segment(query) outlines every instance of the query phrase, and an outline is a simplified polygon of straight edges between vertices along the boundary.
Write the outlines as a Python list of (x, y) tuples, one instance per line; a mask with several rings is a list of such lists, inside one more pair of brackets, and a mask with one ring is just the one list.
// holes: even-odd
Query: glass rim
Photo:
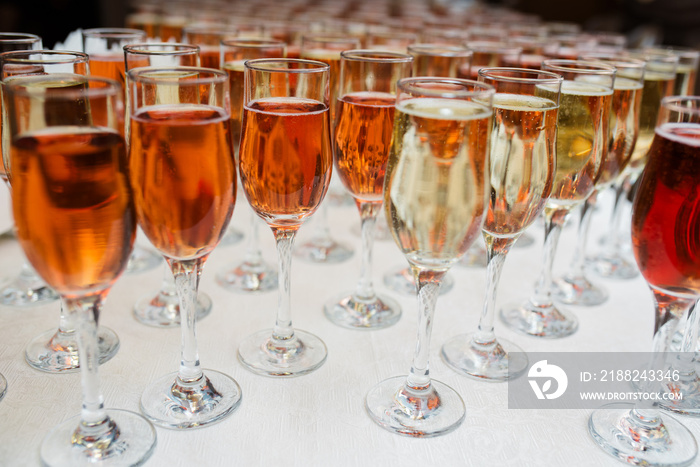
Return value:
[[(422, 76), (418, 77), (410, 77), (399, 79), (397, 83), (397, 97), (399, 94), (399, 90), (410, 94), (412, 89), (418, 90), (424, 97), (450, 98), (469, 97), (491, 96), (496, 93), (495, 87), (489, 84), (469, 79), (428, 76)], [(437, 84), (448, 84), (466, 86), (470, 86), (474, 88), (473, 90), (457, 90), (443, 91), (424, 88), (420, 88), (415, 85), (424, 84), (428, 84), (432, 83)]]
[(633, 58), (642, 57), (644, 61), (648, 63), (652, 62), (656, 64), (664, 63), (665, 64), (678, 64), (680, 60), (680, 57), (672, 52), (659, 49), (654, 50), (642, 49), (634, 49), (625, 51)]
[[(505, 82), (518, 83), (524, 83), (531, 82), (534, 84), (558, 84), (564, 81), (564, 78), (560, 75), (551, 71), (530, 69), (526, 68), (510, 67), (483, 67), (478, 70), (479, 77), (487, 78)], [(501, 72), (520, 73), (524, 75), (533, 75), (532, 78), (512, 76), (501, 76), (490, 74), (494, 72)], [(537, 75), (548, 75), (548, 77), (538, 78)]]
[(646, 61), (625, 55), (624, 52), (619, 54), (612, 52), (598, 52), (592, 51), (590, 52), (585, 52), (579, 55), (581, 61), (601, 61), (604, 63), (614, 63), (626, 68), (639, 68), (644, 69), (646, 66)]
[[(305, 59), (279, 58), (261, 58), (257, 59), (251, 59), (244, 62), (245, 69), (263, 72), (298, 73), (321, 73), (330, 71), (330, 65), (321, 61)], [(284, 63), (288, 64), (292, 63), (310, 65), (314, 65), (314, 68), (293, 68), (269, 67), (259, 66), (267, 63), (271, 65), (275, 63), (280, 64)]]
[[(679, 96), (675, 95), (673, 96), (667, 96), (661, 99), (661, 106), (667, 109), (675, 112), (700, 116), (700, 96)], [(684, 102), (692, 102), (698, 103), (696, 107), (689, 107), (680, 103)]]
[(422, 55), (429, 56), (458, 57), (464, 57), (473, 56), (474, 51), (464, 46), (443, 44), (439, 43), (417, 43), (408, 45), (407, 49), (409, 53), (414, 52)]
[(493, 53), (495, 52), (507, 54), (515, 54), (522, 53), (522, 47), (510, 44), (508, 42), (502, 41), (475, 40), (477, 41), (464, 41), (464, 47), (476, 52), (482, 52)]
[[(146, 42), (142, 43), (127, 44), (123, 46), (123, 51), (127, 53), (143, 55), (186, 55), (191, 53), (194, 51), (199, 53), (200, 49), (199, 45), (185, 43), (163, 42)], [(154, 48), (152, 51), (151, 47), (173, 47), (172, 50)]]
[(196, 23), (183, 27), (182, 31), (184, 36), (191, 34), (217, 35), (234, 34), (239, 34), (239, 29), (235, 26), (227, 24), (215, 23)]
[(85, 96), (92, 97), (100, 97), (113, 95), (120, 99), (123, 93), (121, 84), (116, 80), (99, 76), (83, 75), (72, 73), (52, 73), (50, 74), (44, 74), (22, 75), (14, 77), (7, 81), (3, 81), (3, 92), (24, 97), (37, 97), (46, 98), (45, 88), (33, 86), (26, 86), (25, 83), (46, 82), (54, 82), (64, 80), (78, 81), (89, 83), (101, 83), (105, 86), (96, 87), (90, 86), (79, 89), (75, 89), (63, 88), (61, 92), (56, 94), (51, 94), (51, 99), (70, 100)]
[(302, 46), (305, 41), (309, 41), (327, 43), (341, 43), (346, 42), (360, 43), (360, 39), (356, 36), (348, 34), (327, 33), (321, 32), (315, 32), (317, 33), (302, 34), (301, 39)]
[(10, 42), (21, 43), (29, 43), (42, 42), (42, 38), (37, 35), (29, 33), (11, 32), (0, 32), (0, 43)]
[[(228, 76), (225, 71), (218, 69), (204, 67), (190, 66), (171, 66), (165, 67), (159, 66), (136, 67), (126, 72), (131, 81), (148, 84), (164, 83), (165, 84), (185, 84), (189, 85), (202, 84), (208, 84), (220, 82), (228, 82)], [(172, 77), (142, 76), (150, 73), (156, 73), (165, 74), (175, 72), (189, 72), (201, 74), (207, 74), (210, 76), (198, 76), (195, 78), (189, 78), (185, 81), (180, 80)]]
[(146, 38), (146, 31), (138, 29), (132, 28), (100, 27), (102, 28), (91, 28), (82, 30), (82, 36), (87, 37), (96, 38), (109, 36), (126, 37), (124, 38), (133, 37), (142, 37)]
[[(615, 75), (616, 71), (615, 67), (599, 61), (585, 60), (561, 59), (545, 59), (542, 63), (543, 67), (548, 67), (548, 71), (557, 71), (575, 73), (581, 73), (607, 75)], [(583, 68), (587, 66), (591, 68)]]
[[(0, 53), (0, 64), (8, 62), (15, 63), (40, 64), (56, 64), (79, 63), (89, 63), (89, 54), (78, 51), (41, 49), (35, 49), (33, 50), (17, 50), (4, 52)], [(19, 58), (23, 55), (39, 55), (43, 58)], [(68, 59), (62, 60), (58, 57), (70, 57), (79, 58), (82, 60), (70, 60)], [(45, 56), (51, 56), (56, 57), (53, 59), (44, 59)]]
[(379, 63), (411, 63), (415, 58), (409, 54), (378, 49), (351, 49), (341, 52), (341, 59), (349, 61), (357, 61)]
[(286, 48), (288, 44), (284, 41), (275, 39), (267, 38), (242, 37), (238, 38), (220, 39), (220, 46), (233, 47), (239, 46), (254, 48), (277, 47), (281, 46)]

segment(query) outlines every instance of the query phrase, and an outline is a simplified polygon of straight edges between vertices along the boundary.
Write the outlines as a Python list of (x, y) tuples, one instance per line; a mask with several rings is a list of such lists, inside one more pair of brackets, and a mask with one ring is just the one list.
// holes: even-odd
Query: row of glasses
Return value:
[[(97, 329), (104, 302), (112, 286), (126, 267), (136, 233), (135, 207), (129, 180), (124, 138), (121, 131), (122, 120), (119, 115), (123, 93), (122, 87), (116, 81), (71, 73), (20, 75), (3, 83), (5, 110), (9, 123), (10, 157), (13, 211), (18, 239), (30, 262), (45, 281), (61, 295), (70, 319), (76, 326), (83, 396), (81, 414), (58, 425), (47, 434), (41, 445), (41, 458), (44, 465), (88, 465), (107, 459), (111, 462), (137, 465), (149, 458), (156, 444), (155, 428), (142, 415), (122, 410), (106, 410), (99, 386), (99, 355)], [(66, 250), (74, 254), (65, 257)]]
[[(66, 312), (63, 304), (59, 302), (59, 322), (58, 329), (51, 329), (31, 339), (25, 350), (25, 361), (32, 367), (38, 370), (53, 373), (78, 370), (79, 366), (79, 355), (77, 344), (75, 324)], [(84, 76), (89, 75), (89, 59), (87, 54), (80, 52), (44, 50), (17, 50), (0, 54), (0, 78), (3, 83), (10, 82), (21, 77), (33, 75), (52, 75), (58, 73), (69, 73)], [(100, 325), (98, 329), (98, 362), (103, 363), (110, 359), (118, 352), (119, 340), (115, 332), (109, 328)], [(12, 192), (12, 169), (10, 155), (9, 126), (3, 125), (8, 130), (3, 133), (3, 163), (11, 194)], [(51, 114), (52, 122), (58, 121), (62, 116)]]
[[(7, 306), (22, 307), (40, 305), (56, 300), (58, 296), (38, 275), (28, 262), (24, 260), (18, 275), (3, 282), (0, 288), (0, 303)], [(38, 50), (43, 48), (42, 39), (38, 35), (24, 33), (2, 32), (0, 36), (0, 52)], [(7, 174), (3, 166), (0, 170), (0, 176), (5, 182), (9, 190), (10, 187)]]

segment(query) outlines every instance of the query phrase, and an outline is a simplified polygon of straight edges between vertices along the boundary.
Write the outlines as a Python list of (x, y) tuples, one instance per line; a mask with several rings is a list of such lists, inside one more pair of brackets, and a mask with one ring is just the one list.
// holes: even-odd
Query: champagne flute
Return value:
[(397, 322), (401, 315), (401, 307), (395, 300), (375, 292), (372, 279), (372, 254), (375, 224), (382, 205), (382, 191), (392, 137), (397, 80), (411, 75), (413, 57), (407, 54), (367, 50), (349, 50), (341, 53), (340, 89), (333, 142), (335, 168), (345, 187), (355, 200), (361, 219), (362, 247), (362, 260), (360, 278), (353, 292), (345, 292), (324, 303), (324, 314), (334, 323), (344, 327), (359, 329), (374, 329), (387, 327)]
[(544, 255), (541, 274), (536, 284), (534, 292), (526, 302), (518, 304), (509, 304), (502, 308), (500, 315), (505, 324), (519, 332), (537, 337), (558, 338), (572, 334), (578, 329), (578, 321), (570, 312), (553, 304), (552, 266), (561, 230), (570, 212), (586, 200), (594, 188), (594, 181), (607, 152), (609, 139), (609, 115), (612, 104), (613, 87), (616, 69), (604, 63), (590, 61), (550, 59), (543, 62), (542, 69), (560, 74), (564, 77), (561, 89), (560, 104), (558, 115), (557, 158), (554, 185), (544, 210), (545, 224)]
[(430, 437), (444, 434), (457, 428), (465, 418), (465, 405), (458, 393), (445, 384), (430, 378), (428, 364), (430, 336), (439, 287), (443, 277), (479, 234), (488, 208), (488, 168), (489, 135), (491, 128), (493, 87), (484, 83), (450, 78), (414, 77), (400, 80), (397, 86), (395, 135), (386, 172), (384, 195), (385, 207), (394, 239), (408, 261), (417, 283), (418, 311), (418, 338), (409, 375), (389, 378), (374, 386), (366, 395), (365, 407), (372, 420), (391, 432), (414, 437)]
[(271, 376), (299, 376), (315, 370), (325, 362), (327, 351), (324, 342), (313, 334), (292, 328), (290, 282), (292, 249), (295, 236), (302, 223), (317, 210), (327, 191), (332, 171), (331, 133), (329, 115), (329, 82), (330, 66), (323, 62), (298, 59), (256, 59), (245, 62), (244, 106), (240, 150), (240, 177), (246, 197), (254, 210), (270, 226), (275, 238), (279, 260), (279, 298), (275, 328), (257, 332), (242, 341), (238, 349), (238, 358), (251, 372)]
[[(58, 329), (54, 328), (40, 334), (31, 340), (25, 350), (25, 361), (35, 369), (51, 373), (78, 371), (80, 358), (75, 325), (61, 302)], [(23, 76), (34, 75), (50, 75), (58, 73), (70, 73), (84, 76), (89, 74), (88, 55), (81, 52), (45, 50), (20, 50), (0, 54), (0, 79), (6, 83)], [(100, 364), (109, 360), (117, 353), (119, 346), (119, 339), (114, 331), (101, 325), (98, 329), (98, 359)], [(3, 128), (8, 129), (3, 134), (3, 161), (11, 193), (12, 168), (10, 158), (9, 126), (4, 123)], [(61, 119), (61, 115), (47, 114), (54, 121)], [(44, 281), (37, 277), (49, 291), (50, 290)], [(59, 85), (62, 81), (56, 80)]]
[[(280, 41), (267, 39), (241, 39), (221, 40), (221, 57), (222, 69), (228, 74), (231, 94), (231, 124), (233, 144), (237, 159), (239, 150), (243, 104), (244, 62), (249, 59), (264, 58), (286, 58), (286, 44)], [(275, 268), (264, 261), (259, 243), (259, 226), (262, 222), (253, 209), (250, 209), (250, 231), (244, 260), (240, 263), (229, 266), (217, 273), (216, 278), (218, 284), (229, 290), (240, 292), (260, 292), (272, 290), (277, 287), (278, 275)]]
[(639, 131), (630, 160), (625, 169), (615, 181), (615, 199), (611, 216), (609, 232), (602, 237), (602, 251), (591, 259), (591, 268), (600, 276), (618, 279), (631, 279), (639, 274), (638, 268), (633, 258), (627, 258), (629, 250), (629, 231), (620, 230), (623, 213), (624, 200), (628, 198), (632, 188), (644, 167), (653, 136), (659, 109), (663, 98), (672, 95), (674, 87), (678, 57), (666, 52), (655, 52), (625, 51), (620, 58), (642, 59), (645, 63), (644, 81), (639, 119)]
[[(81, 365), (83, 401), (81, 414), (62, 423), (48, 433), (41, 445), (41, 458), (44, 465), (57, 466), (99, 465), (104, 461), (135, 466), (149, 458), (156, 444), (155, 428), (141, 415), (123, 410), (107, 410), (99, 388), (97, 326), (104, 302), (112, 286), (124, 270), (134, 241), (136, 224), (133, 200), (127, 169), (124, 140), (119, 127), (122, 121), (118, 116), (123, 92), (118, 82), (75, 74), (38, 74), (18, 77), (3, 84), (11, 135), (12, 199), (18, 239), (28, 258), (39, 274), (60, 294), (69, 314), (76, 324)], [(66, 261), (65, 251), (72, 251), (71, 261)]]
[[(183, 29), (183, 40), (188, 43), (196, 45), (200, 47), (201, 66), (210, 68), (221, 69), (220, 45), (221, 41), (238, 37), (239, 33), (238, 28), (232, 25), (220, 23), (200, 23), (197, 22), (187, 25)], [(219, 244), (222, 246), (229, 246), (240, 242), (243, 238), (243, 233), (236, 227), (231, 224)]]
[[(90, 71), (91, 75), (113, 79), (119, 82), (125, 93), (125, 67), (123, 47), (129, 44), (147, 42), (147, 32), (139, 29), (125, 28), (91, 28), (82, 31), (83, 51), (90, 56)], [(151, 269), (159, 265), (163, 261), (156, 251), (142, 247), (137, 242), (133, 249), (127, 268), (127, 273), (140, 273)], [(122, 131), (125, 131), (125, 121), (122, 121)], [(125, 111), (120, 114), (126, 119)]]
[(236, 381), (222, 373), (200, 367), (196, 335), (196, 302), (199, 279), (205, 262), (222, 237), (231, 218), (236, 196), (236, 167), (230, 136), (228, 100), (228, 77), (224, 71), (195, 67), (139, 67), (128, 71), (129, 96), (131, 108), (129, 154), (129, 172), (133, 186), (137, 217), (140, 226), (153, 245), (163, 254), (172, 271), (180, 301), (181, 323), (181, 357), (179, 371), (165, 375), (150, 384), (141, 397), (141, 410), (148, 419), (161, 427), (185, 429), (200, 427), (222, 420), (237, 408), (241, 399), (241, 390)]
[[(19, 275), (0, 284), (0, 302), (4, 305), (20, 307), (39, 305), (58, 299), (58, 295), (42, 280), (25, 260), (22, 264)], [(42, 40), (38, 35), (24, 33), (0, 32), (0, 52), (4, 52), (24, 50), (38, 50), (42, 48)], [(3, 165), (0, 169), (0, 176), (5, 182), (9, 188), (9, 181)], [(2, 105), (0, 102), (0, 110)]]
[[(409, 54), (414, 58), (412, 75), (417, 76), (457, 77), (460, 73), (468, 73), (473, 53), (472, 51), (462, 46), (453, 46), (441, 44), (419, 44), (411, 44), (408, 48)], [(408, 295), (415, 295), (417, 286), (413, 272), (410, 267), (398, 267), (385, 273), (383, 277), (383, 284), (394, 291)], [(448, 271), (442, 279), (439, 294), (446, 294), (454, 287), (454, 279)]]
[[(333, 127), (335, 119), (339, 89), (340, 71), (340, 53), (345, 50), (358, 49), (361, 45), (359, 38), (351, 35), (342, 35), (327, 33), (303, 34), (300, 52), (301, 59), (307, 59), (319, 61), (326, 63), (330, 66), (330, 76), (329, 80), (331, 136), (334, 132)], [(303, 260), (319, 263), (334, 264), (348, 260), (354, 252), (351, 247), (335, 240), (331, 235), (328, 217), (328, 202), (321, 205), (314, 223), (315, 231), (309, 241), (301, 244), (295, 248), (294, 255)], [(329, 198), (335, 188), (331, 182)], [(343, 191), (341, 196), (346, 195)]]
[(488, 259), (485, 300), (476, 333), (456, 335), (442, 346), (441, 356), (454, 369), (462, 374), (490, 381), (504, 381), (519, 376), (527, 368), (527, 358), (519, 347), (505, 339), (497, 339), (494, 330), (495, 305), (499, 280), (506, 256), (524, 230), (535, 221), (543, 210), (553, 185), (556, 162), (555, 152), (558, 110), (562, 77), (556, 73), (518, 68), (486, 68), (479, 69), (479, 81), (493, 86), (496, 90), (493, 100), (493, 127), (491, 132), (489, 202), (482, 233), (486, 243)]
[(557, 301), (567, 304), (587, 306), (596, 306), (605, 302), (609, 295), (604, 287), (591, 281), (586, 274), (586, 248), (591, 218), (599, 193), (609, 188), (629, 163), (639, 130), (639, 118), (644, 80), (645, 62), (641, 60), (616, 58), (612, 55), (596, 53), (583, 55), (582, 59), (598, 60), (616, 67), (617, 71), (615, 80), (610, 117), (610, 136), (607, 156), (600, 167), (593, 191), (580, 207), (580, 215), (577, 234), (577, 241), (572, 260), (565, 275), (554, 280), (555, 287), (554, 296)]
[(645, 50), (651, 53), (660, 53), (665, 54), (670, 53), (679, 57), (678, 64), (676, 68), (676, 79), (672, 95), (679, 96), (691, 96), (695, 94), (695, 89), (699, 64), (700, 66), (700, 51), (695, 49), (675, 46), (657, 46), (655, 47), (650, 47)]
[[(688, 313), (700, 297), (699, 267), (697, 247), (700, 243), (700, 222), (696, 213), (699, 207), (697, 195), (700, 185), (697, 173), (700, 168), (700, 98), (673, 96), (662, 99), (654, 137), (648, 152), (648, 158), (633, 202), (631, 230), (634, 255), (640, 270), (653, 295), (656, 315), (653, 339), (653, 357), (650, 366), (651, 371), (660, 368), (662, 355), (668, 348), (674, 316)], [(608, 404), (593, 412), (588, 423), (589, 432), (600, 447), (615, 457), (631, 464), (655, 466), (690, 465), (697, 455), (697, 443), (691, 432), (682, 424), (666, 414), (662, 415), (654, 406), (654, 400), (641, 400), (636, 404)], [(651, 393), (653, 382), (647, 382), (641, 390)]]
[[(176, 66), (200, 66), (199, 46), (189, 44), (152, 42), (131, 44), (123, 46), (126, 73), (133, 68), (151, 66), (171, 67)], [(133, 309), (133, 313), (136, 320), (147, 325), (157, 327), (179, 327), (181, 318), (179, 301), (173, 275), (167, 263), (164, 266), (164, 274), (161, 286), (155, 294), (151, 293), (137, 300)], [(209, 314), (212, 308), (212, 299), (206, 294), (198, 290), (196, 305), (197, 320), (201, 320)], [(126, 132), (128, 136), (129, 127), (127, 123)], [(124, 119), (128, 122), (128, 114)]]

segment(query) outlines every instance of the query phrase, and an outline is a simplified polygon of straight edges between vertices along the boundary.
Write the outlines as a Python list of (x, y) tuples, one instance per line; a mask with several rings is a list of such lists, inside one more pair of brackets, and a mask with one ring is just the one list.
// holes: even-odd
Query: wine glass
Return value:
[[(39, 305), (58, 299), (58, 295), (41, 279), (25, 260), (21, 267), (19, 275), (0, 284), (0, 301), (3, 305), (21, 307)], [(24, 33), (0, 32), (0, 52), (4, 52), (24, 50), (38, 50), (42, 48), (42, 40), (38, 35)], [(9, 189), (9, 182), (4, 167), (0, 167), (0, 176), (5, 182)]]
[(254, 59), (245, 62), (244, 106), (239, 157), (241, 182), (246, 196), (254, 211), (270, 226), (275, 238), (279, 260), (279, 299), (275, 326), (246, 337), (239, 345), (238, 358), (251, 372), (271, 376), (299, 376), (315, 370), (325, 362), (327, 351), (324, 342), (313, 334), (292, 328), (290, 282), (292, 249), (295, 236), (302, 223), (317, 210), (327, 191), (332, 171), (331, 133), (329, 115), (329, 84), (330, 66), (323, 62), (298, 59)]
[(695, 94), (695, 89), (699, 64), (700, 66), (700, 51), (695, 49), (676, 46), (657, 46), (644, 49), (648, 52), (666, 54), (670, 53), (678, 57), (678, 64), (676, 68), (676, 79), (672, 95), (677, 96), (691, 96)]
[[(228, 73), (231, 92), (231, 126), (234, 149), (238, 158), (243, 102), (244, 62), (249, 59), (264, 58), (286, 58), (286, 44), (280, 41), (268, 39), (241, 39), (221, 40), (221, 56), (222, 69)], [(245, 256), (242, 262), (227, 267), (217, 273), (216, 278), (218, 284), (229, 290), (240, 292), (260, 292), (272, 290), (277, 287), (278, 277), (277, 270), (263, 259), (262, 252), (259, 243), (259, 228), (261, 221), (253, 209), (250, 209), (250, 229)]]
[(479, 81), (493, 86), (496, 90), (493, 100), (493, 127), (491, 131), (489, 201), (482, 232), (487, 249), (488, 261), (486, 279), (486, 295), (477, 331), (469, 334), (460, 334), (447, 341), (442, 347), (441, 356), (454, 369), (462, 374), (490, 381), (504, 381), (519, 376), (527, 368), (527, 358), (519, 347), (505, 339), (497, 339), (494, 330), (494, 322), (497, 288), (506, 256), (524, 230), (535, 221), (543, 210), (553, 185), (556, 163), (555, 151), (558, 110), (562, 78), (556, 73), (518, 68), (486, 68), (479, 69)]
[(389, 326), (397, 322), (401, 315), (401, 307), (395, 300), (375, 292), (372, 279), (372, 254), (375, 224), (382, 205), (382, 191), (392, 137), (397, 80), (411, 75), (413, 56), (406, 54), (382, 51), (362, 50), (349, 50), (341, 53), (340, 87), (333, 143), (335, 167), (342, 183), (355, 200), (361, 219), (362, 247), (362, 261), (359, 280), (354, 290), (334, 297), (324, 304), (324, 314), (334, 323), (344, 327), (359, 329), (375, 329)]
[[(112, 286), (125, 269), (135, 236), (136, 220), (126, 161), (124, 140), (119, 127), (122, 120), (116, 115), (123, 92), (118, 82), (75, 74), (38, 74), (18, 77), (2, 84), (11, 135), (12, 201), (18, 239), (30, 262), (47, 283), (60, 294), (68, 313), (76, 323), (83, 397), (81, 414), (62, 423), (48, 433), (41, 445), (41, 458), (44, 465), (97, 465), (104, 461), (133, 465), (141, 463), (150, 457), (156, 444), (156, 432), (152, 425), (139, 414), (123, 410), (106, 410), (99, 387), (97, 326), (104, 302)], [(65, 259), (65, 251), (73, 252), (70, 262)]]
[(544, 217), (545, 225), (544, 254), (541, 274), (536, 284), (534, 292), (525, 303), (508, 304), (501, 309), (500, 315), (505, 324), (519, 332), (538, 337), (557, 338), (568, 336), (578, 329), (578, 321), (571, 313), (553, 303), (552, 267), (561, 230), (570, 212), (586, 200), (594, 188), (594, 183), (601, 164), (607, 152), (609, 139), (609, 115), (612, 105), (613, 85), (616, 71), (614, 67), (601, 62), (574, 60), (551, 59), (543, 61), (542, 69), (560, 74), (564, 77), (561, 89), (556, 150), (557, 158), (554, 185), (545, 206)]
[[(194, 22), (196, 23), (186, 25), (183, 29), (183, 40), (188, 43), (196, 45), (200, 47), (201, 66), (210, 68), (221, 69), (221, 59), (220, 44), (222, 40), (232, 39), (237, 37), (239, 33), (238, 28), (232, 25), (220, 23), (208, 23)], [(233, 245), (242, 241), (244, 235), (235, 225), (229, 225), (228, 229), (219, 243), (222, 246), (228, 246)]]
[[(308, 59), (327, 63), (330, 67), (330, 77), (329, 79), (331, 136), (333, 134), (340, 78), (340, 53), (345, 50), (357, 49), (361, 46), (360, 39), (356, 36), (327, 33), (303, 34), (301, 44), (300, 55), (301, 59)], [(354, 252), (351, 247), (335, 240), (331, 235), (328, 217), (328, 202), (321, 204), (313, 225), (315, 230), (308, 242), (302, 243), (295, 248), (294, 255), (301, 259), (317, 263), (334, 264), (348, 260)], [(334, 189), (331, 182), (329, 197)]]
[(391, 51), (405, 54), (409, 45), (419, 42), (418, 39), (418, 34), (410, 31), (384, 30), (371, 30), (367, 32), (366, 40), (367, 48), (370, 49), (385, 51)]
[[(75, 324), (69, 317), (61, 302), (58, 329), (54, 328), (40, 334), (31, 340), (25, 350), (25, 361), (34, 368), (43, 371), (53, 373), (78, 370), (80, 356), (78, 350)], [(50, 75), (58, 73), (71, 73), (85, 76), (89, 74), (88, 55), (81, 52), (45, 50), (19, 50), (0, 54), (0, 79), (5, 83), (24, 76), (33, 75)], [(115, 332), (109, 328), (100, 325), (97, 332), (98, 336), (99, 363), (105, 363), (117, 353), (119, 346), (119, 339)], [(9, 125), (2, 125), (7, 131), (3, 132), (3, 160), (9, 187), (11, 192), (12, 170), (9, 151), (10, 143)], [(55, 294), (38, 275), (36, 280), (44, 284), (45, 288)], [(26, 268), (36, 275), (36, 271), (27, 264)], [(61, 116), (51, 116), (55, 119)], [(9, 117), (4, 115), (5, 120)]]
[(228, 77), (224, 71), (195, 67), (139, 67), (128, 71), (129, 96), (131, 108), (129, 154), (129, 172), (133, 188), (138, 222), (151, 243), (161, 252), (172, 270), (180, 303), (181, 321), (181, 355), (179, 371), (160, 377), (146, 388), (141, 397), (141, 410), (148, 419), (162, 427), (183, 429), (201, 427), (221, 420), (239, 406), (242, 391), (236, 381), (222, 373), (200, 367), (196, 335), (196, 303), (199, 278), (206, 260), (222, 237), (231, 218), (236, 196), (236, 167), (230, 136), (228, 98)]
[[(116, 80), (121, 84), (125, 93), (125, 67), (123, 47), (130, 44), (147, 42), (147, 32), (139, 29), (125, 28), (92, 28), (82, 30), (83, 50), (90, 58), (90, 74)], [(154, 268), (160, 264), (162, 260), (156, 251), (142, 247), (137, 242), (133, 248), (127, 269), (127, 273), (140, 273)], [(122, 124), (122, 131), (125, 131), (125, 120)], [(121, 116), (126, 118), (126, 113), (122, 111)]]
[(672, 95), (674, 87), (678, 57), (672, 54), (655, 52), (621, 52), (621, 59), (639, 59), (645, 62), (644, 81), (639, 119), (639, 131), (630, 160), (625, 168), (614, 183), (615, 197), (608, 232), (602, 238), (601, 252), (590, 260), (589, 267), (601, 276), (618, 279), (631, 279), (639, 274), (638, 267), (631, 256), (629, 234), (629, 230), (620, 230), (625, 202), (645, 165), (649, 148), (654, 135), (654, 130), (661, 101), (664, 97)]
[(365, 407), (372, 420), (391, 432), (414, 437), (431, 437), (447, 433), (460, 425), (465, 416), (465, 405), (458, 393), (445, 384), (430, 378), (428, 365), (431, 330), (441, 279), (479, 234), (488, 208), (489, 134), (492, 122), (492, 99), (495, 89), (489, 85), (469, 80), (433, 77), (416, 77), (400, 79), (397, 86), (395, 134), (385, 177), (384, 202), (394, 239), (409, 263), (417, 284), (418, 310), (418, 338), (409, 375), (389, 378), (374, 386), (366, 395)]
[(580, 206), (580, 214), (577, 233), (577, 241), (572, 260), (566, 273), (561, 277), (554, 280), (555, 287), (554, 296), (557, 301), (568, 304), (587, 306), (596, 306), (605, 302), (609, 296), (608, 291), (602, 286), (591, 281), (586, 274), (586, 249), (591, 218), (597, 200), (598, 194), (608, 189), (629, 163), (639, 130), (639, 118), (644, 80), (645, 62), (641, 60), (620, 58), (613, 55), (596, 53), (583, 55), (582, 59), (598, 60), (614, 66), (617, 70), (614, 86), (609, 126), (610, 134), (607, 156), (600, 167), (593, 191)]
[[(634, 255), (640, 270), (653, 295), (656, 315), (653, 342), (653, 358), (650, 366), (652, 370), (660, 368), (663, 354), (668, 348), (670, 333), (664, 325), (674, 321), (673, 315), (687, 313), (700, 297), (699, 265), (697, 247), (700, 243), (700, 221), (696, 213), (699, 207), (697, 193), (700, 188), (697, 172), (700, 168), (700, 97), (673, 96), (662, 99), (654, 138), (648, 152), (648, 158), (633, 202), (631, 230)], [(637, 404), (607, 404), (591, 414), (588, 425), (589, 431), (596, 443), (613, 456), (634, 465), (690, 465), (697, 455), (697, 443), (691, 432), (682, 424), (666, 414), (662, 415), (654, 406), (654, 400), (641, 399)], [(641, 389), (649, 393), (656, 382), (646, 382)]]
[[(176, 66), (200, 66), (199, 47), (195, 45), (169, 42), (165, 43), (152, 42), (131, 44), (123, 46), (125, 65), (125, 72), (138, 67), (153, 66), (171, 67)], [(175, 327), (180, 325), (180, 308), (174, 278), (167, 263), (164, 266), (163, 281), (158, 291), (147, 295), (137, 300), (133, 309), (133, 313), (136, 320), (147, 325), (157, 327)], [(198, 290), (196, 305), (197, 319), (202, 319), (208, 315), (212, 308), (212, 299), (206, 294)], [(125, 118), (127, 125), (125, 130), (128, 144), (129, 118), (128, 113)]]
[[(408, 46), (408, 53), (414, 58), (412, 75), (417, 76), (457, 77), (462, 73), (468, 73), (473, 52), (462, 46), (454, 46), (442, 44), (427, 44), (419, 43)], [(416, 295), (416, 284), (414, 275), (410, 267), (401, 266), (390, 270), (384, 274), (383, 279), (384, 285), (394, 291), (407, 295)], [(447, 293), (454, 287), (454, 279), (448, 271), (443, 278), (439, 290), (440, 295)]]

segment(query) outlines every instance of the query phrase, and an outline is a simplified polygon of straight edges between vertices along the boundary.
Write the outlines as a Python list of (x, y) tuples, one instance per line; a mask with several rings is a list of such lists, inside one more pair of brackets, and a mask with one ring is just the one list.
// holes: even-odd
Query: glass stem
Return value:
[(253, 265), (258, 265), (262, 263), (262, 253), (259, 244), (259, 225), (260, 219), (255, 212), (251, 210), (251, 228), (244, 260), (246, 264)]
[(104, 407), (104, 399), (100, 390), (98, 370), (99, 364), (97, 330), (103, 297), (100, 293), (92, 296), (73, 298), (65, 298), (65, 303), (68, 313), (68, 321), (76, 323), (77, 336), (82, 386), (82, 400), (81, 421), (78, 430), (82, 432), (82, 436), (97, 437), (110, 429), (106, 425), (108, 417)]
[(381, 203), (358, 202), (361, 219), (361, 226), (362, 256), (360, 274), (360, 278), (356, 287), (355, 296), (362, 300), (371, 300), (377, 297), (373, 288), (372, 273), (372, 257), (376, 222), (378, 213), (381, 207)]
[(196, 306), (198, 286), (201, 273), (206, 257), (187, 260), (178, 260), (167, 258), (168, 263), (171, 267), (180, 304), (181, 338), (181, 359), (178, 377), (183, 383), (189, 383), (201, 379), (203, 375), (199, 361), (196, 334)]
[(290, 278), (291, 269), (292, 251), (296, 230), (273, 228), (273, 232), (275, 237), (279, 263), (278, 284), (279, 289), (278, 308), (276, 320), (272, 335), (273, 341), (288, 341), (294, 337), (291, 318), (291, 301)]
[(603, 248), (604, 252), (609, 256), (617, 256), (619, 253), (619, 243), (618, 239), (622, 214), (622, 207), (629, 191), (631, 188), (631, 175), (627, 173), (614, 184), (615, 194), (611, 216), (609, 233), (605, 238)]
[(570, 277), (584, 277), (585, 259), (588, 236), (592, 214), (597, 201), (598, 192), (595, 189), (581, 206), (580, 216), (577, 234), (577, 242), (573, 257), (569, 274)]
[(540, 277), (536, 285), (534, 294), (530, 299), (533, 305), (543, 308), (547, 308), (553, 306), (552, 295), (552, 273), (553, 263), (558, 243), (562, 228), (570, 211), (561, 209), (557, 210), (551, 209), (545, 209), (544, 222), (545, 220), (544, 257), (543, 266)]
[(495, 237), (483, 231), (486, 246), (487, 258), (486, 293), (484, 305), (480, 318), (477, 331), (474, 336), (474, 342), (483, 346), (488, 346), (496, 343), (496, 337), (494, 331), (495, 306), (497, 289), (505, 259), (512, 246), (519, 236), (503, 238), (504, 237)]
[(430, 341), (433, 319), (441, 281), (446, 272), (421, 269), (412, 265), (412, 269), (417, 286), (417, 293), (419, 310), (418, 321), (418, 333), (415, 351), (411, 368), (406, 381), (406, 386), (413, 390), (420, 390), (428, 388), (430, 384), (429, 368), (428, 364), (429, 358)]
[(331, 244), (330, 226), (328, 220), (328, 210), (327, 203), (321, 203), (316, 213), (315, 218), (317, 223), (316, 227), (316, 231), (314, 235), (315, 240), (325, 247)]

